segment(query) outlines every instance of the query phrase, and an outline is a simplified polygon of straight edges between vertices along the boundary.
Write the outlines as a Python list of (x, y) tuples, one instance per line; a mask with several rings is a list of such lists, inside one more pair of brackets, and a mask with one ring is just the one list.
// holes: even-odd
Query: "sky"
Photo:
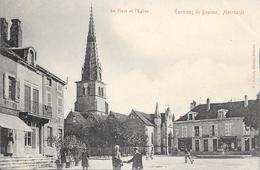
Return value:
[[(9, 21), (14, 18), (18, 18), (22, 21), (23, 41), (23, 46), (32, 46), (36, 49), (38, 57), (38, 64), (65, 80), (68, 76), (68, 84), (64, 94), (64, 102), (65, 116), (73, 109), (76, 98), (76, 86), (75, 81), (81, 80), (81, 68), (83, 64), (85, 53), (89, 19), (90, 4), (93, 3), (94, 18), (99, 57), (102, 65), (103, 80), (107, 85), (107, 99), (112, 111), (128, 114), (133, 109), (150, 113), (154, 113), (156, 102), (158, 102), (160, 112), (164, 112), (168, 105), (177, 118), (189, 111), (190, 103), (194, 100), (199, 104), (204, 104), (209, 97), (212, 103), (243, 100), (245, 94), (250, 99), (255, 99), (260, 87), (260, 77), (258, 61), (260, 45), (260, 13), (258, 9), (260, 2), (256, 0), (249, 1), (233, 0), (227, 2), (223, 0), (215, 1), (199, 0), (195, 2), (174, 0), (157, 1), (153, 0), (124, 0), (120, 1), (110, 0), (89, 1), (85, 0), (0, 0), (0, 17), (4, 17)], [(238, 14), (223, 15), (224, 11), (238, 11)]]

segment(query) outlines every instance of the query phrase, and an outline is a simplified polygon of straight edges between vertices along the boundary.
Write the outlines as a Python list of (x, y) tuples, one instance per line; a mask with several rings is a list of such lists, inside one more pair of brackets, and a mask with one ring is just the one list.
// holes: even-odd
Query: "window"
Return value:
[(47, 127), (47, 140), (48, 138), (47, 142), (47, 146), (53, 147), (52, 146), (52, 138), (53, 136), (52, 127)]
[(62, 138), (62, 129), (58, 129), (58, 138)]
[(101, 93), (101, 89), (102, 88), (98, 87), (98, 94), (100, 97)]
[(47, 92), (47, 106), (52, 106), (52, 96), (50, 92)]
[(39, 91), (37, 89), (33, 89), (33, 111), (35, 114), (39, 114)]
[(50, 88), (52, 85), (52, 79), (48, 77), (47, 78), (47, 84)]
[(76, 116), (74, 114), (73, 118), (72, 122), (73, 120), (73, 123), (76, 123)]
[(218, 126), (216, 123), (215, 125), (211, 125), (210, 128), (210, 136), (218, 136)]
[(15, 101), (15, 96), (16, 82), (14, 77), (12, 77), (8, 76), (9, 88), (8, 95), (10, 100)]
[(62, 115), (63, 111), (63, 99), (60, 97), (58, 97), (57, 102), (57, 110), (58, 108), (57, 113), (60, 115)]
[(182, 137), (187, 137), (187, 128), (188, 127), (184, 126), (182, 128)]
[(219, 110), (218, 111), (218, 118), (225, 118), (226, 117), (226, 113), (229, 111), (225, 109), (221, 109)]
[(229, 124), (225, 124), (225, 136), (231, 136), (231, 123), (227, 123)]
[(199, 146), (199, 140), (195, 140), (195, 151), (198, 152), (200, 151)]
[(31, 87), (26, 85), (24, 87), (25, 91), (24, 89), (24, 111), (27, 112), (31, 112)]
[(25, 132), (25, 146), (32, 146), (32, 132)]
[(103, 98), (104, 94), (104, 90), (105, 89), (101, 88), (101, 95)]
[(188, 114), (188, 120), (193, 120), (193, 114)]
[(199, 126), (194, 126), (195, 136), (195, 137), (199, 137), (200, 135), (200, 130)]

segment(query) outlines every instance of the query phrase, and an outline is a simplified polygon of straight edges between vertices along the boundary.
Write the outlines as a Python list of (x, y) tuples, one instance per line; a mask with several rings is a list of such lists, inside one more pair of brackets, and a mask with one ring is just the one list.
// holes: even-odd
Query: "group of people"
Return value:
[(142, 156), (142, 155), (139, 151), (137, 147), (134, 148), (134, 155), (131, 159), (127, 161), (123, 161), (121, 158), (121, 153), (119, 151), (119, 145), (116, 145), (114, 148), (114, 152), (112, 158), (112, 160), (113, 170), (121, 170), (121, 168), (123, 165), (123, 163), (131, 163), (132, 161), (132, 170), (139, 170), (143, 169)]
[[(117, 145), (114, 147), (114, 151), (112, 157), (112, 162), (113, 170), (120, 170), (124, 163), (131, 163), (132, 161), (132, 170), (139, 170), (143, 169), (142, 155), (139, 151), (137, 147), (134, 147), (134, 153), (133, 157), (129, 160), (127, 161), (123, 161), (121, 158), (121, 154), (119, 150), (119, 145)], [(83, 153), (82, 151), (82, 164), (83, 170), (87, 170), (89, 166), (89, 155), (87, 149), (84, 149)], [(184, 150), (185, 163), (187, 163), (188, 158), (190, 162), (192, 165), (194, 161), (191, 156), (189, 149), (186, 146)]]
[[(127, 161), (123, 161), (121, 158), (121, 153), (119, 151), (119, 145), (117, 145), (114, 147), (114, 151), (112, 157), (112, 162), (113, 170), (121, 170), (121, 168), (123, 165), (123, 163), (131, 163), (132, 161), (132, 170), (139, 170), (143, 169), (142, 156), (143, 155), (139, 152), (137, 147), (134, 148), (134, 155), (131, 159)], [(83, 170), (87, 170), (89, 166), (89, 155), (87, 149), (84, 149), (83, 153), (82, 151), (82, 164)]]

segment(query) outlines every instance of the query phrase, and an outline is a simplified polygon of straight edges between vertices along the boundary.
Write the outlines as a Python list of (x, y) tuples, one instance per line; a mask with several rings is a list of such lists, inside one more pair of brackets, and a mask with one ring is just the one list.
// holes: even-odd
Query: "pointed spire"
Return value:
[(102, 71), (101, 66), (99, 62), (98, 53), (97, 47), (96, 40), (94, 25), (94, 21), (92, 4), (91, 3), (89, 22), (89, 26), (87, 38), (87, 45), (86, 50), (85, 61), (84, 65), (82, 69), (82, 81), (89, 80), (93, 80), (102, 81)]
[(90, 14), (89, 25), (88, 38), (88, 42), (95, 42), (96, 40), (94, 29), (94, 21), (93, 12), (92, 3), (91, 5)]
[(161, 117), (160, 113), (159, 112), (158, 106), (158, 102), (156, 102), (155, 115), (155, 117), (159, 117), (157, 118)]

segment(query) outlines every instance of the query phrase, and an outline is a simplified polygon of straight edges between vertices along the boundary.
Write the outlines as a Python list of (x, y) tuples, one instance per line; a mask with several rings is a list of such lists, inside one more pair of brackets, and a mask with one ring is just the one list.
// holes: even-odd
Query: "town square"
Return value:
[[(154, 2), (150, 0), (117, 2), (116, 0), (107, 1), (37, 0), (33, 1), (27, 0), (0, 0), (0, 170), (17, 169), (106, 169), (121, 170), (126, 169), (139, 170), (143, 169), (200, 170), (213, 170), (234, 168), (238, 170), (256, 170), (260, 168), (260, 131), (260, 32), (259, 15), (252, 15), (258, 2), (237, 4), (233, 2), (227, 4), (204, 2), (199, 3), (191, 2), (183, 3), (178, 1)], [(220, 13), (224, 10), (232, 11), (227, 16)]]

